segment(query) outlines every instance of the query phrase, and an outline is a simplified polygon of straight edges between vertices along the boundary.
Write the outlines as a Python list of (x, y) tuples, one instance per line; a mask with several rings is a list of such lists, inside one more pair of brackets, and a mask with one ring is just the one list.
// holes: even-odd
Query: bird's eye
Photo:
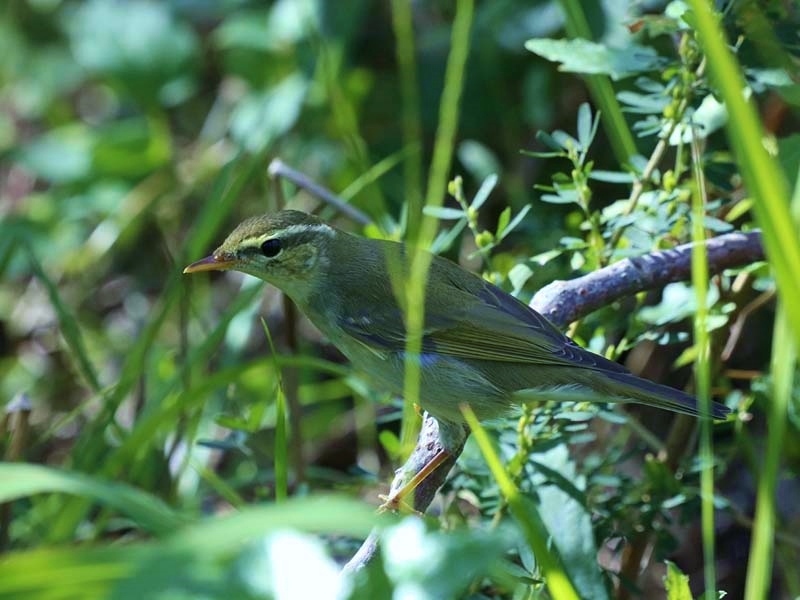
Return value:
[(272, 238), (267, 240), (261, 244), (260, 248), (264, 256), (268, 258), (272, 258), (276, 256), (280, 253), (282, 249), (282, 245), (280, 239), (276, 238)]

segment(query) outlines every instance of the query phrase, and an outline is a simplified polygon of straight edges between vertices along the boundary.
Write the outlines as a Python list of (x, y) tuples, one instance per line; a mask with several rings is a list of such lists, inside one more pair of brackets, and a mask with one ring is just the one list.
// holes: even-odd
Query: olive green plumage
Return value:
[[(635, 402), (697, 416), (696, 400), (683, 392), (636, 377), (620, 365), (579, 347), (539, 314), (505, 292), (444, 258), (432, 257), (425, 296), (425, 322), (420, 360), (422, 377), (420, 401), (425, 410), (448, 425), (464, 421), (458, 406), (466, 401), (481, 420), (505, 416), (529, 390), (575, 389), (592, 391), (610, 400)], [(232, 269), (256, 276), (282, 289), (358, 370), (389, 391), (402, 394), (406, 339), (403, 314), (392, 284), (402, 280), (404, 246), (399, 243), (366, 239), (335, 229), (315, 217), (295, 210), (252, 218), (238, 226), (212, 255), (187, 267), (185, 272)], [(730, 411), (722, 405), (713, 403), (713, 418), (725, 418)]]

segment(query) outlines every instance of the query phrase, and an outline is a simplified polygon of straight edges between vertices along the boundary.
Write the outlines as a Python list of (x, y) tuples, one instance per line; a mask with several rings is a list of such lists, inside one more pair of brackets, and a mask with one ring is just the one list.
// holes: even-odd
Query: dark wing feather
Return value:
[[(552, 366), (581, 366), (589, 368), (626, 372), (622, 366), (585, 350), (566, 337), (541, 315), (505, 292), (476, 276), (469, 277), (456, 265), (440, 259), (434, 262), (438, 285), (448, 285), (444, 290), (439, 288), (435, 297), (428, 293), (422, 351), (441, 354), (468, 360), (481, 360)], [(402, 313), (392, 299), (366, 314), (347, 311), (340, 318), (338, 326), (376, 352), (404, 352), (406, 342), (406, 332)]]

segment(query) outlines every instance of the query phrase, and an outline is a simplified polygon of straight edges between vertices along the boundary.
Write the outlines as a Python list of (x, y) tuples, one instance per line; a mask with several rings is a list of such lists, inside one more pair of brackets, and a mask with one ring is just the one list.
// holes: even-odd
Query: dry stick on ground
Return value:
[[(558, 327), (563, 329), (571, 322), (619, 299), (642, 291), (661, 288), (669, 283), (688, 280), (691, 276), (691, 252), (693, 244), (685, 244), (672, 249), (654, 252), (638, 257), (626, 259), (584, 276), (568, 281), (556, 281), (541, 289), (532, 299), (530, 306), (545, 316)], [(743, 233), (729, 233), (705, 241), (710, 274), (717, 274), (728, 268), (740, 267), (765, 259), (759, 231)], [(426, 412), (416, 447), (406, 463), (397, 471), (392, 486), (393, 491), (406, 482), (444, 448), (439, 437), (439, 430), (437, 421)], [(447, 448), (452, 456), (435, 471), (421, 482), (414, 491), (410, 506), (416, 511), (425, 512), (455, 463), (468, 434), (465, 430), (460, 448)], [(373, 532), (346, 566), (345, 570), (352, 571), (365, 566), (378, 551), (377, 534)], [(315, 190), (324, 188), (315, 183), (313, 188), (306, 187), (295, 177), (294, 182), (313, 195), (327, 202), (328, 198), (318, 195)], [(270, 173), (280, 177), (284, 174), (280, 171), (273, 171), (271, 166)], [(282, 171), (289, 168), (280, 163)], [(335, 197), (326, 190), (329, 197)]]

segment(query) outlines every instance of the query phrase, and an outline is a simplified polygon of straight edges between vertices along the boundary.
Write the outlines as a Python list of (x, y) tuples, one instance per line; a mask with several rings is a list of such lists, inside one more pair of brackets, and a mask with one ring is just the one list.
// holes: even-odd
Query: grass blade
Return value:
[(32, 270), (47, 291), (50, 302), (58, 318), (60, 331), (70, 351), (69, 353), (76, 362), (80, 372), (92, 390), (97, 393), (101, 388), (97, 372), (89, 357), (80, 327), (75, 317), (62, 300), (57, 286), (46, 274), (32, 249), (21, 239), (23, 246), (27, 252)]
[[(702, 414), (709, 415), (711, 408), (711, 347), (708, 323), (709, 312), (708, 305), (709, 272), (705, 243), (705, 233), (704, 226), (706, 198), (701, 158), (696, 141), (692, 146), (695, 185), (692, 201), (692, 280), (697, 308), (694, 320), (694, 343), (698, 353), (695, 362), (695, 394)], [(707, 598), (716, 598), (716, 584), (714, 550), (714, 459), (712, 443), (712, 419), (707, 416), (700, 416), (700, 454), (701, 520), (705, 583), (705, 593)]]
[[(474, 0), (458, 0), (451, 36), (451, 50), (448, 57), (444, 85), (439, 108), (439, 119), (425, 198), (425, 207), (442, 207), (447, 188), (447, 181), (454, 151), (455, 139), (458, 124), (460, 102), (465, 80), (465, 68), (470, 46), (470, 35), (474, 13)], [(418, 402), (421, 382), (421, 365), (414, 357), (420, 355), (424, 318), (424, 301), (431, 256), (425, 249), (430, 247), (437, 235), (438, 219), (423, 214), (418, 237), (408, 240), (418, 249), (411, 257), (410, 272), (405, 283), (405, 294), (400, 303), (406, 310), (406, 328), (407, 332), (405, 373), (403, 386), (405, 399), (400, 440), (404, 455), (408, 455), (414, 446), (418, 428), (418, 420), (415, 406)]]
[(116, 510), (129, 517), (143, 528), (157, 535), (169, 533), (186, 523), (186, 519), (175, 512), (158, 498), (125, 484), (107, 481), (96, 477), (24, 463), (0, 463), (0, 503), (47, 492), (66, 493), (99, 502)]
[[(774, 327), (771, 368), (773, 381), (770, 402), (767, 412), (768, 434), (766, 438), (766, 452), (757, 487), (756, 508), (744, 596), (746, 600), (755, 600), (768, 597), (772, 579), (776, 526), (776, 489), (782, 453), (787, 427), (789, 405), (792, 397), (797, 361), (797, 346), (789, 332), (785, 303), (778, 302)], [(800, 179), (798, 179), (792, 205), (795, 220), (800, 216)]]
[(764, 144), (765, 132), (755, 107), (744, 95), (746, 87), (743, 75), (726, 42), (718, 14), (712, 11), (712, 4), (705, 0), (690, 0), (700, 43), (707, 57), (708, 67), (729, 114), (726, 129), (745, 183), (750, 194), (754, 198), (753, 209), (763, 234), (763, 240), (768, 258), (774, 270), (779, 293), (785, 300), (787, 319), (794, 334), (795, 343), (800, 343), (800, 303), (796, 302), (800, 295), (800, 241), (796, 221), (791, 218), (787, 199), (790, 197), (789, 184), (776, 159), (767, 152)]

